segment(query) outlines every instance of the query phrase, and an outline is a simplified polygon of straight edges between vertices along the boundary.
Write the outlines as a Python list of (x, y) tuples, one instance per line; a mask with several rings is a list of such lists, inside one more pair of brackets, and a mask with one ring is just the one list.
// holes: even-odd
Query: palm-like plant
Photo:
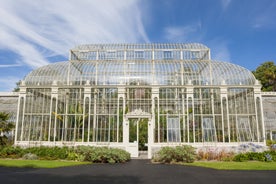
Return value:
[(13, 130), (14, 128), (14, 123), (8, 121), (10, 118), (10, 114), (5, 112), (0, 112), (0, 145), (2, 145), (2, 146), (7, 144), (7, 136), (6, 138), (5, 133), (7, 133)]

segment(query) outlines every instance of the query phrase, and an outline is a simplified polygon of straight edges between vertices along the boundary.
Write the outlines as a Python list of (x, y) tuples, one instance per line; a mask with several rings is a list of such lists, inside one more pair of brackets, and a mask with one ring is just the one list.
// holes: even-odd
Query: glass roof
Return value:
[(177, 60), (189, 60), (193, 59), (206, 60), (210, 60), (210, 49), (204, 45), (199, 43), (191, 43), (187, 44), (175, 43), (166, 44), (156, 43), (154, 44), (99, 44), (81, 45), (71, 50), (70, 51), (70, 60), (80, 60), (84, 61), (97, 60), (156, 60), (164, 59)]
[(54, 80), (57, 85), (84, 85), (88, 81), (90, 85), (160, 85), (168, 86), (181, 85), (187, 85), (192, 84), (197, 86), (214, 85), (219, 85), (223, 84), (228, 85), (255, 85), (255, 78), (252, 73), (252, 72), (240, 66), (231, 63), (206, 60), (136, 60), (109, 60), (85, 61), (71, 60), (73, 61), (59, 62), (38, 68), (29, 73), (24, 79), (27, 86), (34, 85), (52, 85)]
[(146, 44), (143, 43), (139, 44), (94, 44), (80, 45), (72, 49), (73, 51), (78, 50), (122, 50), (141, 49), (151, 49), (149, 50), (156, 49), (209, 49), (208, 47), (200, 43), (150, 43)]

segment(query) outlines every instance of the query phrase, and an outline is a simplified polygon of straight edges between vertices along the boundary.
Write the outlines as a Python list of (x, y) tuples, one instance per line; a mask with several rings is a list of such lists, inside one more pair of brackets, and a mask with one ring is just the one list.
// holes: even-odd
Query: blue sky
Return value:
[(64, 61), (68, 59), (69, 49), (81, 44), (98, 43), (166, 43), (170, 42), (189, 43), (200, 42), (211, 48), (211, 56), (213, 60), (226, 61), (240, 65), (254, 71), (263, 61), (276, 61), (276, 0), (270, 0), (34, 0), (0, 0), (0, 91), (12, 91), (16, 83), (35, 68), (59, 61)]

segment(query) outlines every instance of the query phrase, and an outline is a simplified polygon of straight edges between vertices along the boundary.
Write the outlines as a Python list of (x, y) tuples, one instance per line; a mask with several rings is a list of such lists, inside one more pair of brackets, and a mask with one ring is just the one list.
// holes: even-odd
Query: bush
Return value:
[(172, 147), (164, 147), (154, 155), (153, 161), (158, 162), (164, 163), (168, 163), (183, 162), (190, 163), (194, 162), (196, 157), (195, 148), (191, 147), (193, 146), (183, 145), (185, 146), (178, 146), (174, 148)]
[(74, 154), (75, 159), (73, 160), (82, 161), (91, 161), (90, 156), (95, 150), (96, 149), (95, 147), (85, 146), (78, 146), (78, 147), (73, 150), (72, 149), (73, 153), (69, 153), (73, 156)]
[(0, 151), (0, 158), (14, 158), (12, 159), (20, 158), (26, 153), (22, 148), (18, 147), (6, 146), (8, 147), (2, 147)]
[(74, 151), (69, 154), (71, 158), (72, 159), (80, 161), (89, 161), (95, 163), (121, 163), (130, 160), (130, 154), (124, 150), (115, 148), (100, 147), (96, 147), (78, 146)]
[(266, 145), (268, 146), (272, 146), (270, 145), (276, 144), (276, 141), (274, 140), (266, 140)]
[(235, 161), (239, 162), (248, 161), (258, 161), (267, 162), (276, 161), (276, 155), (275, 151), (266, 151), (262, 152), (252, 152), (242, 153), (235, 155), (234, 159), (232, 160)]
[(70, 148), (66, 147), (48, 147), (43, 146), (39, 147), (32, 147), (25, 149), (26, 154), (27, 153), (31, 153), (37, 155), (40, 159), (45, 160), (52, 160), (63, 159), (67, 159), (69, 151)]
[(80, 146), (75, 148), (61, 147), (47, 147), (41, 146), (43, 147), (32, 147), (24, 149), (19, 147), (5, 147), (1, 148), (0, 153), (0, 158), (21, 158), (30, 160), (34, 159), (51, 160), (64, 159), (80, 161), (90, 161), (96, 163), (116, 163), (125, 162), (130, 160), (130, 154), (123, 150), (114, 148), (98, 147)]
[(232, 161), (234, 157), (235, 153), (232, 151), (227, 151), (222, 149), (222, 150), (207, 149), (205, 150), (199, 150), (197, 154), (197, 159), (200, 160), (206, 160), (211, 161), (209, 160), (226, 161)]
[(90, 155), (90, 161), (92, 161), (94, 163), (116, 163), (125, 162), (129, 160), (130, 160), (130, 154), (127, 152), (123, 150), (114, 148), (110, 149), (105, 147), (98, 147), (97, 149), (96, 147)]
[(34, 154), (30, 153), (28, 153), (24, 155), (23, 156), (22, 158), (26, 160), (37, 160), (38, 158), (38, 156)]

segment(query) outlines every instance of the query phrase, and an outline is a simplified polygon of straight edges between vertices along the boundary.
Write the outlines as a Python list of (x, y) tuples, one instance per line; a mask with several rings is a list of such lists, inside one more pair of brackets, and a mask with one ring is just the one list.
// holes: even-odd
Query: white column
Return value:
[[(82, 142), (86, 141), (84, 139), (85, 129), (84, 131), (85, 123), (84, 125), (85, 121), (85, 117), (88, 116), (87, 134), (88, 135), (87, 140), (87, 142), (89, 142), (90, 124), (90, 108), (91, 98), (91, 94), (90, 81), (86, 81), (85, 88), (84, 86), (84, 91), (83, 108), (83, 119), (82, 136)], [(86, 108), (86, 97), (88, 100), (88, 114), (86, 114), (87, 109)]]
[[(150, 159), (152, 156), (152, 147), (154, 143), (154, 139), (155, 135), (154, 136), (155, 130), (155, 123), (156, 125), (155, 118), (155, 102), (156, 104), (155, 99), (159, 100), (159, 87), (152, 87), (152, 95), (151, 99), (152, 101), (151, 114), (151, 118), (149, 118), (148, 127), (148, 158)], [(157, 128), (159, 129), (159, 125)], [(158, 138), (159, 140), (159, 137)]]
[(191, 98), (192, 102), (192, 113), (193, 129), (193, 142), (195, 142), (195, 130), (194, 115), (194, 99), (193, 97), (194, 89), (192, 85), (191, 81), (188, 81), (187, 91), (186, 90), (187, 94), (187, 102), (186, 106), (187, 112), (187, 126), (188, 132), (187, 130), (188, 136), (187, 134), (188, 138), (188, 143), (190, 143), (190, 137), (189, 139), (190, 135), (188, 134), (190, 134), (189, 129), (190, 129), (189, 124), (190, 117), (189, 112), (189, 98)]
[(121, 97), (123, 100), (123, 142), (124, 146), (128, 147), (127, 146), (129, 142), (129, 122), (127, 118), (125, 116), (126, 105), (125, 92), (125, 87), (121, 86), (119, 86), (118, 89), (118, 104), (120, 100)]
[[(24, 116), (26, 96), (26, 90), (25, 83), (23, 80), (21, 83), (19, 94), (18, 101), (16, 121), (15, 136), (15, 144), (17, 144), (18, 128), (19, 123), (21, 123), (21, 129), (20, 140), (18, 141), (22, 141), (23, 134), (24, 122)], [(20, 109), (21, 105), (19, 104), (23, 103), (23, 109), (22, 110)], [(20, 111), (22, 112), (21, 119), (19, 119)], [(23, 102), (22, 101), (23, 98)]]
[[(154, 143), (154, 123), (155, 125), (154, 120), (154, 118), (149, 118), (148, 125), (148, 158), (151, 159), (152, 157), (152, 146)], [(151, 116), (154, 117), (154, 114)]]
[[(53, 129), (54, 133), (53, 140), (55, 143), (56, 139), (56, 132), (57, 116), (57, 109), (58, 93), (58, 89), (56, 81), (53, 81), (51, 92), (51, 96), (50, 111), (51, 112), (49, 120), (48, 138), (48, 142), (50, 142), (51, 132), (52, 120), (52, 116), (54, 116), (54, 131)], [(53, 99), (57, 99), (55, 101), (55, 104), (53, 104)], [(52, 108), (54, 105), (55, 109), (53, 110)]]
[[(255, 104), (255, 110), (256, 116), (257, 122), (256, 120), (257, 128), (257, 141), (260, 142), (260, 139), (265, 145), (266, 141), (265, 135), (266, 137), (265, 130), (264, 120), (263, 111), (263, 106), (261, 92), (261, 85), (258, 80), (256, 80), (254, 88), (255, 100), (254, 98)], [(257, 105), (257, 100), (259, 97), (260, 103), (260, 114), (261, 118), (260, 116), (259, 118)], [(261, 123), (262, 133), (262, 137), (260, 137), (260, 133), (259, 131), (260, 127), (259, 126)], [(258, 121), (261, 119), (261, 122)]]
[[(223, 116), (225, 116), (224, 111), (225, 110), (227, 118), (227, 127), (228, 133), (227, 131), (228, 137), (228, 142), (230, 142), (230, 129), (229, 124), (228, 109), (228, 104), (227, 93), (227, 89), (226, 87), (222, 87), (220, 88), (221, 104), (221, 113), (222, 117), (221, 115), (222, 123), (222, 128), (223, 142), (225, 142), (225, 126), (226, 126), (224, 121), (225, 117)], [(226, 109), (224, 109), (223, 100), (224, 98), (226, 102)]]

